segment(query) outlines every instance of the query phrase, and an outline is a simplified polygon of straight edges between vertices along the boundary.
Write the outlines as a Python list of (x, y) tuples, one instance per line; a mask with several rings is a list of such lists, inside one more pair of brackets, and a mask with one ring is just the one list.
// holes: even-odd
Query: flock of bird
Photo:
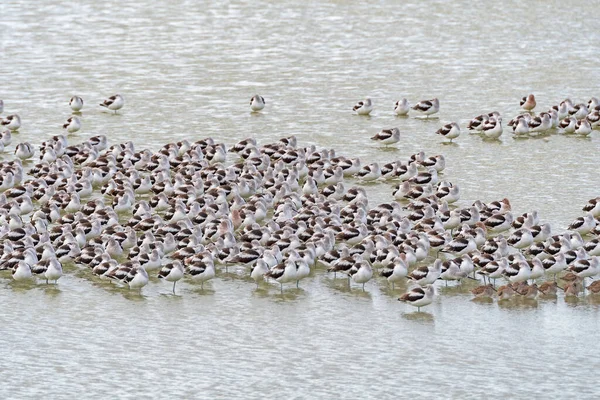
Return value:
[[(600, 292), (599, 280), (586, 287), (583, 281), (600, 274), (600, 196), (583, 207), (585, 214), (574, 220), (565, 233), (552, 235), (550, 224), (540, 222), (537, 211), (514, 216), (508, 199), (462, 207), (454, 205), (460, 198), (460, 187), (442, 178), (446, 162), (443, 155), (413, 154), (409, 159), (363, 165), (360, 159), (336, 154), (336, 150), (299, 146), (294, 135), (261, 146), (251, 137), (229, 147), (210, 138), (166, 144), (159, 151), (136, 150), (130, 141), (109, 146), (106, 136), (96, 136), (72, 146), (65, 135), (57, 135), (42, 143), (38, 151), (28, 142), (15, 145), (15, 159), (0, 162), (0, 271), (16, 281), (35, 282), (38, 275), (47, 282), (59, 280), (66, 266), (140, 290), (155, 277), (172, 283), (173, 294), (178, 281), (187, 277), (203, 284), (233, 266), (260, 285), (266, 278), (283, 284), (300, 282), (320, 270), (363, 286), (373, 278), (386, 280), (394, 291), (396, 284), (408, 283), (408, 291), (398, 299), (419, 308), (430, 304), (436, 295), (436, 281), (483, 280), (473, 291), (474, 296), (505, 300), (517, 297), (555, 296), (561, 288), (567, 296), (579, 296), (582, 291)], [(370, 207), (365, 182), (387, 182), (394, 185), (391, 202)], [(571, 108), (566, 101), (540, 118), (544, 119), (567, 112), (580, 122), (585, 106), (587, 119), (598, 112), (597, 99)], [(429, 116), (439, 112), (439, 99), (423, 101), (411, 108), (405, 99), (395, 104), (398, 115), (414, 110)], [(20, 126), (20, 118), (15, 114), (2, 118), (1, 146), (8, 147)], [(493, 112), (474, 119), (468, 128), (490, 133), (490, 125), (501, 126), (500, 116)], [(399, 139), (398, 128), (382, 131), (373, 139), (388, 145)], [(124, 106), (123, 96), (114, 95), (99, 105), (116, 112)], [(357, 114), (369, 114), (374, 104), (368, 98), (353, 107)], [(258, 94), (249, 101), (252, 112), (260, 112), (266, 103)], [(77, 131), (81, 123), (73, 115), (64, 127), (69, 134)], [(84, 100), (74, 96), (69, 103), (74, 113), (81, 111)], [(528, 113), (536, 106), (533, 94), (521, 102)], [(451, 125), (444, 136), (453, 139), (459, 135), (458, 125)], [(507, 282), (496, 288), (497, 278)], [(558, 274), (567, 283), (558, 285)], [(515, 125), (523, 127), (523, 115)], [(0, 115), (5, 104), (0, 100)]]
[[(519, 101), (523, 112), (509, 121), (508, 126), (515, 137), (524, 137), (537, 136), (554, 132), (584, 136), (590, 135), (593, 130), (600, 127), (600, 102), (597, 97), (593, 97), (586, 103), (574, 104), (572, 100), (568, 98), (553, 106), (547, 111), (542, 112), (536, 115), (534, 111), (537, 105), (534, 94), (530, 94)], [(499, 112), (493, 111), (473, 118), (467, 125), (467, 129), (472, 133), (482, 134), (486, 139), (498, 139), (503, 133), (502, 118)], [(394, 113), (399, 116), (408, 116), (411, 110), (427, 117), (439, 113), (440, 107), (439, 99), (423, 100), (411, 107), (410, 102), (405, 97), (394, 104)], [(385, 145), (397, 143), (400, 139), (400, 133), (398, 128), (386, 129), (375, 135), (371, 139)], [(451, 122), (438, 129), (436, 133), (452, 141), (461, 135), (459, 122)], [(373, 111), (374, 105), (372, 99), (368, 98), (357, 103), (352, 109), (357, 115), (368, 115)]]

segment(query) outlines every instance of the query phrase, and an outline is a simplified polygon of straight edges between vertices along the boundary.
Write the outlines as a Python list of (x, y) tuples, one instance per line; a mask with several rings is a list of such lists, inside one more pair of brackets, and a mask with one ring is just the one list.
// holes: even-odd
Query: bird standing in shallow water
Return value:
[(384, 129), (372, 137), (370, 139), (385, 145), (388, 145), (396, 143), (400, 140), (400, 131), (397, 127), (389, 129)]
[(453, 122), (446, 125), (439, 129), (436, 133), (445, 137), (445, 138), (450, 139), (450, 143), (455, 138), (459, 137), (460, 135), (460, 129), (459, 125), (455, 122)]
[(525, 110), (530, 112), (535, 108), (536, 104), (535, 96), (533, 94), (529, 94), (528, 96), (522, 98), (520, 102), (520, 106)]
[(425, 115), (427, 119), (431, 115), (435, 114), (439, 112), (440, 106), (438, 98), (433, 98), (435, 99), (421, 101), (411, 108), (417, 111)]
[(373, 103), (371, 99), (367, 97), (364, 101), (360, 101), (353, 107), (353, 111), (355, 111), (357, 115), (368, 115), (372, 112), (373, 108)]
[(102, 103), (99, 105), (115, 112), (116, 115), (117, 111), (123, 107), (125, 102), (123, 96), (119, 95), (121, 94), (117, 94), (113, 96), (112, 96), (107, 99)]
[(260, 111), (260, 110), (264, 109), (266, 103), (263, 97), (257, 94), (251, 98), (250, 103), (251, 110), (254, 112)]
[(74, 96), (70, 99), (69, 104), (74, 113), (79, 113), (82, 108), (84, 103), (82, 98), (78, 96)]
[(420, 312), (420, 307), (428, 305), (432, 303), (435, 293), (435, 289), (433, 285), (427, 285), (424, 287), (416, 287), (412, 289), (400, 297), (398, 300), (409, 304), (418, 308), (418, 312)]
[(66, 129), (69, 134), (74, 133), (80, 130), (81, 126), (81, 122), (79, 118), (75, 116), (69, 117), (65, 124), (63, 124), (63, 129)]

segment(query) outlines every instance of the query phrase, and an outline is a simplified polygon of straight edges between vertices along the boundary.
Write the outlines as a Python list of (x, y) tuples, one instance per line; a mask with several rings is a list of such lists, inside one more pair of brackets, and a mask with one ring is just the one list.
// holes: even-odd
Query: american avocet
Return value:
[(591, 97), (587, 104), (587, 107), (590, 112), (600, 105), (600, 100), (596, 97)]
[(529, 132), (533, 134), (539, 134), (548, 131), (552, 127), (552, 123), (550, 115), (546, 113), (542, 113), (537, 116), (532, 118), (529, 123)]
[(500, 113), (496, 111), (486, 114), (482, 114), (472, 119), (471, 120), (467, 125), (467, 129), (473, 131), (471, 130), (478, 131), (482, 131), (485, 123), (490, 118), (498, 118), (500, 117)]
[(9, 115), (5, 118), (0, 121), (0, 125), (1, 125), (12, 131), (14, 131), (18, 130), (21, 126), (21, 120), (20, 116), (16, 114), (11, 114), (13, 115)]
[(83, 107), (83, 105), (84, 103), (82, 98), (78, 96), (74, 96), (70, 98), (69, 105), (74, 112), (78, 113)]
[(65, 124), (63, 124), (63, 128), (67, 130), (68, 133), (74, 133), (80, 130), (81, 128), (81, 123), (80, 119), (76, 116), (71, 116), (73, 117), (68, 118)]
[(534, 95), (533, 94), (529, 94), (528, 96), (522, 98), (520, 102), (520, 106), (525, 110), (528, 111), (532, 111), (536, 106), (536, 100)]
[(12, 276), (14, 280), (19, 281), (29, 280), (32, 279), (32, 273), (30, 265), (25, 261), (19, 261), (12, 269)]
[(515, 231), (508, 237), (507, 242), (513, 247), (520, 250), (530, 246), (533, 244), (533, 236), (531, 230), (527, 228), (522, 228)]
[(359, 172), (355, 175), (361, 180), (366, 181), (371, 181), (379, 179), (381, 176), (381, 170), (378, 163), (375, 162), (368, 165), (363, 166)]
[(115, 112), (115, 113), (124, 106), (125, 101), (122, 95), (118, 94), (117, 94), (113, 96), (112, 96), (100, 103), (100, 106), (104, 107)]
[(355, 264), (348, 272), (349, 275), (354, 282), (363, 285), (363, 292), (365, 287), (365, 283), (369, 281), (372, 277), (373, 273), (371, 266), (367, 261), (362, 261)]
[(392, 285), (392, 290), (394, 290), (395, 283), (400, 281), (406, 278), (408, 274), (408, 266), (406, 262), (406, 254), (402, 253), (392, 261), (391, 265), (384, 267), (381, 271), (381, 275), (385, 277)]
[(394, 107), (394, 111), (396, 115), (401, 116), (407, 116), (410, 110), (410, 104), (406, 98), (402, 98), (402, 99), (396, 102)]
[(600, 127), (600, 110), (596, 110), (592, 112), (585, 118), (591, 123), (592, 128), (596, 128)]
[(589, 213), (584, 216), (576, 218), (568, 227), (569, 230), (577, 232), (581, 235), (585, 235), (589, 233), (594, 229), (597, 224), (593, 214)]
[(502, 135), (503, 131), (502, 125), (502, 121), (500, 117), (496, 118), (491, 118), (487, 120), (484, 124), (482, 130), (483, 134), (488, 138), (493, 139), (497, 139)]
[(370, 139), (385, 145), (388, 145), (396, 143), (400, 140), (400, 131), (397, 127), (389, 129), (384, 129), (372, 137)]
[(254, 112), (260, 111), (260, 110), (264, 109), (266, 103), (263, 97), (257, 94), (251, 98), (250, 103), (251, 110)]
[(140, 289), (148, 284), (149, 278), (147, 273), (143, 266), (137, 266), (131, 268), (131, 269), (123, 281), (128, 284), (130, 289)]
[(559, 122), (558, 126), (563, 132), (567, 134), (574, 133), (576, 128), (577, 120), (573, 117), (566, 117)]
[(3, 130), (5, 131), (0, 132), (0, 144), (1, 142), (3, 146), (9, 146), (12, 140), (12, 134), (10, 130), (9, 129)]
[(529, 133), (530, 130), (529, 125), (529, 120), (531, 119), (525, 118), (519, 118), (517, 122), (513, 125), (513, 133), (516, 135), (523, 135)]
[(575, 126), (575, 130), (574, 133), (580, 135), (585, 136), (589, 135), (592, 131), (592, 127), (590, 122), (587, 118), (583, 118), (585, 119), (578, 120)]
[(26, 142), (22, 142), (24, 143), (20, 143), (16, 146), (14, 154), (19, 158), (19, 159), (24, 160), (31, 158), (32, 158), (35, 152), (35, 149), (30, 143)]
[(264, 276), (272, 278), (279, 282), (281, 286), (281, 292), (283, 292), (283, 284), (289, 282), (296, 280), (297, 272), (296, 263), (292, 260), (287, 259), (285, 262), (278, 264), (269, 270)]
[(524, 282), (530, 279), (531, 273), (531, 269), (529, 265), (526, 261), (520, 261), (510, 264), (504, 271), (504, 276), (512, 283)]
[(573, 116), (577, 119), (579, 120), (585, 118), (589, 113), (589, 111), (586, 104), (581, 103), (576, 105), (575, 105), (571, 111), (568, 113)]
[(199, 260), (187, 266), (188, 272), (193, 280), (200, 281), (201, 283), (201, 289), (203, 289), (203, 284), (207, 281), (213, 279), (215, 276), (215, 270), (214, 263), (208, 260), (203, 261)]
[(433, 284), (440, 276), (442, 267), (442, 259), (436, 259), (431, 267), (426, 266), (422, 266), (415, 269), (407, 276), (408, 279), (413, 281), (418, 284), (421, 285)]
[(478, 286), (470, 291), (474, 296), (476, 298), (491, 298), (496, 294), (496, 290), (492, 284), (488, 284), (486, 285)]
[(264, 281), (264, 277), (269, 271), (270, 268), (266, 261), (262, 259), (258, 259), (256, 263), (251, 267), (250, 273), (250, 277), (256, 282), (258, 288), (260, 281)]
[(433, 285), (427, 285), (424, 287), (416, 287), (412, 289), (400, 297), (398, 300), (409, 304), (418, 308), (418, 312), (420, 312), (420, 308), (427, 305), (432, 304), (435, 293), (435, 289)]
[(458, 124), (459, 123), (453, 122), (443, 126), (443, 127), (437, 130), (436, 133), (450, 140), (451, 143), (454, 138), (456, 138), (460, 136), (460, 128)]
[(371, 99), (367, 97), (364, 101), (360, 101), (353, 107), (353, 111), (355, 111), (357, 115), (368, 115), (372, 112), (373, 108), (373, 103)]
[(433, 98), (435, 99), (421, 101), (412, 107), (412, 109), (417, 111), (421, 113), (427, 117), (427, 119), (431, 115), (438, 113), (440, 109), (439, 98)]
[(56, 283), (57, 281), (63, 274), (62, 264), (54, 257), (39, 262), (31, 267), (32, 273), (39, 274), (43, 274), (47, 285), (49, 281), (53, 281)]

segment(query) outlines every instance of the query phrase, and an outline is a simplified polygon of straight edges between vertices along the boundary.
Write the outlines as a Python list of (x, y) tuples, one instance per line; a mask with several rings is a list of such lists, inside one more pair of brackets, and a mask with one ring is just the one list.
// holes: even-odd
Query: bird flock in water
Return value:
[[(110, 145), (103, 134), (71, 146), (63, 134), (44, 141), (38, 149), (26, 142), (16, 144), (13, 159), (0, 162), (0, 276), (12, 277), (13, 281), (37, 282), (36, 277), (55, 284), (65, 272), (83, 270), (86, 276), (112, 280), (139, 291), (155, 277), (172, 283), (175, 294), (177, 281), (186, 278), (203, 284), (229, 268), (260, 285), (269, 280), (296, 286), (319, 270), (363, 287), (372, 279), (385, 279), (393, 292), (397, 283), (408, 289), (399, 299), (420, 309), (435, 300), (437, 280), (459, 284), (466, 279), (483, 283), (471, 290), (475, 298), (506, 300), (556, 295), (560, 289), (566, 297), (600, 293), (600, 281), (584, 282), (600, 273), (600, 196), (583, 205), (584, 215), (575, 219), (564, 233), (553, 236), (550, 224), (541, 222), (537, 211), (513, 216), (509, 199), (490, 202), (475, 201), (471, 206), (459, 207), (460, 187), (442, 178), (446, 162), (443, 155), (414, 154), (409, 159), (363, 165), (359, 159), (336, 154), (336, 150), (299, 146), (294, 135), (260, 146), (254, 138), (247, 138), (229, 147), (210, 138), (166, 144), (159, 151), (136, 150), (132, 141)], [(569, 99), (535, 116), (536, 99), (532, 93), (521, 100), (522, 113), (508, 123), (515, 135), (537, 135), (556, 128), (567, 134), (589, 135), (599, 124), (599, 99), (575, 105)], [(495, 139), (503, 133), (501, 114), (493, 112), (473, 118), (466, 128)], [(405, 98), (395, 103), (394, 112), (403, 117), (414, 111), (428, 118), (440, 111), (438, 98), (411, 105)], [(1, 117), (5, 105), (0, 99), (0, 151), (4, 152), (21, 126), (21, 118), (15, 114)], [(371, 206), (365, 184), (371, 182), (385, 182), (394, 185), (391, 202)], [(69, 136), (80, 130), (83, 100), (75, 95), (69, 102), (73, 114), (63, 126)], [(400, 141), (400, 129), (384, 129), (371, 138), (386, 146)], [(99, 105), (116, 114), (126, 103), (119, 93)], [(452, 141), (460, 135), (459, 123), (450, 123), (436, 132)], [(371, 98), (354, 105), (355, 114), (368, 115), (374, 109)], [(249, 101), (252, 112), (260, 112), (267, 103), (258, 94)]]

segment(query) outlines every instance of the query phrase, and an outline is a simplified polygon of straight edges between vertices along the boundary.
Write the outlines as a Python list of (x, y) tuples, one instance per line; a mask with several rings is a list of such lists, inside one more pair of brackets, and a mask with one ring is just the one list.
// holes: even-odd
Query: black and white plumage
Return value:
[(99, 105), (115, 112), (116, 115), (117, 111), (123, 107), (125, 103), (124, 97), (120, 94), (116, 94), (108, 98), (101, 103)]
[(458, 124), (459, 123), (453, 122), (448, 124), (447, 124), (442, 127), (436, 131), (436, 133), (448, 139), (450, 139), (450, 143), (454, 139), (460, 136), (460, 128)]
[(21, 126), (21, 120), (20, 116), (16, 114), (11, 114), (13, 115), (9, 115), (0, 121), (0, 124), (11, 131), (15, 131), (19, 129)]
[(71, 116), (73, 117), (68, 118), (65, 124), (63, 124), (63, 129), (66, 129), (69, 134), (75, 133), (81, 129), (81, 123), (80, 119), (76, 116)]
[(360, 101), (353, 107), (353, 111), (355, 111), (357, 115), (368, 115), (372, 112), (373, 108), (373, 103), (371, 99), (367, 97), (364, 101)]
[(397, 127), (389, 129), (384, 129), (372, 137), (370, 139), (385, 145), (388, 145), (396, 143), (400, 140), (400, 131)]
[(72, 96), (69, 102), (69, 105), (73, 112), (77, 113), (81, 111), (82, 108), (84, 103), (82, 98), (78, 96)]
[(412, 107), (412, 109), (417, 111), (421, 113), (427, 117), (428, 119), (430, 115), (438, 113), (440, 109), (439, 98), (435, 98), (430, 100), (424, 100), (419, 102)]
[(260, 111), (260, 110), (264, 109), (266, 103), (263, 97), (257, 94), (251, 98), (250, 103), (251, 110), (254, 112)]
[(419, 312), (421, 307), (431, 304), (433, 301), (435, 293), (435, 289), (433, 285), (427, 285), (424, 287), (416, 287), (410, 290), (399, 298), (398, 300), (409, 304), (413, 306), (417, 307)]

